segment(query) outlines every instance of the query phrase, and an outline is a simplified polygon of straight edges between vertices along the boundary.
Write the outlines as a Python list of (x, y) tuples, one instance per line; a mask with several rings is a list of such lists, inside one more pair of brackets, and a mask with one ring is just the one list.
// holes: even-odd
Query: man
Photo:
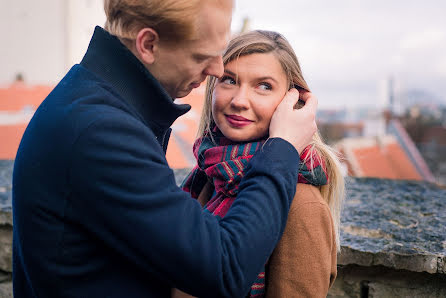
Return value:
[(229, 36), (233, 0), (105, 0), (106, 31), (97, 27), (87, 52), (81, 63), (73, 67), (37, 110), (24, 135), (18, 151), (13, 174), (13, 213), (14, 217), (13, 270), (14, 293), (16, 297), (169, 297), (173, 286), (198, 297), (242, 297), (247, 293), (260, 268), (271, 253), (283, 230), (297, 179), (299, 152), (307, 145), (316, 129), (314, 118), (316, 99), (310, 97), (302, 110), (292, 110), (299, 93), (294, 90), (289, 93), (278, 108), (271, 124), (270, 139), (254, 158), (242, 184), (238, 198), (225, 218), (221, 220), (202, 212), (199, 204), (176, 186), (173, 173), (164, 157), (171, 125), (176, 118), (189, 110), (189, 105), (176, 105), (172, 98), (185, 96), (209, 75), (219, 77), (224, 73), (221, 56)]

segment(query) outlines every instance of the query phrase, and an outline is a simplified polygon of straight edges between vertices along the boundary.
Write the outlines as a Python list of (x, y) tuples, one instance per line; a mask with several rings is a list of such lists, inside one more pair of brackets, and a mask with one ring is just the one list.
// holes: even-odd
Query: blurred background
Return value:
[[(233, 34), (255, 29), (273, 30), (281, 33), (290, 41), (299, 59), (307, 82), (319, 99), (318, 125), (324, 138), (344, 155), (345, 174), (353, 176), (424, 180), (446, 185), (446, 17), (446, 2), (441, 0), (410, 1), (394, 0), (285, 1), (237, 0), (232, 25)], [(102, 0), (16, 0), (12, 1), (0, 0), (0, 34), (1, 38), (0, 57), (0, 159), (14, 159), (20, 139), (28, 122), (41, 102), (74, 63), (80, 63), (96, 24), (102, 26), (105, 20)], [(189, 96), (177, 101), (192, 104), (193, 110), (174, 124), (174, 132), (168, 150), (168, 163), (175, 168), (192, 167), (195, 163), (192, 152), (204, 91), (202, 85)]]

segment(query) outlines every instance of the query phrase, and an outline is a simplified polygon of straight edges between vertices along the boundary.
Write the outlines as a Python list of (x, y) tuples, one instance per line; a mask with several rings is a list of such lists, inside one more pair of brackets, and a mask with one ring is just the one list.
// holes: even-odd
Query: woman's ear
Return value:
[(293, 88), (297, 89), (299, 92), (304, 91), (306, 90), (304, 89), (298, 85), (297, 84), (293, 84), (290, 88), (290, 89)]
[(152, 64), (155, 60), (155, 53), (158, 49), (159, 43), (159, 35), (154, 29), (150, 28), (142, 28), (138, 33), (136, 39), (136, 50), (140, 59), (141, 59), (144, 64)]
[[(304, 102), (301, 98), (299, 98), (294, 107), (294, 109), (298, 109), (302, 108), (305, 104), (305, 100)], [(293, 88), (297, 89), (299, 92), (301, 94), (306, 91), (306, 90), (299, 86), (300, 85), (294, 84), (293, 85), (290, 89)]]

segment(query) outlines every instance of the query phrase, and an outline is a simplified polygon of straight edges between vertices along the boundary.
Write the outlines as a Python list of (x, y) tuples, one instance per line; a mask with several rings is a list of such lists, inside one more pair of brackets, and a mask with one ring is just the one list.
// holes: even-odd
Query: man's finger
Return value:
[(305, 104), (303, 108), (302, 109), (312, 110), (315, 112), (316, 112), (318, 104), (318, 100), (317, 99), (313, 94), (309, 92), (310, 93), (305, 95), (307, 95), (305, 99), (302, 100), (305, 100)]
[(305, 103), (308, 99), (308, 98), (312, 96), (313, 94), (309, 91), (302, 89), (299, 93), (299, 99), (303, 100)]
[(292, 108), (297, 102), (299, 98), (299, 92), (297, 89), (293, 88), (286, 93), (281, 103), (282, 104)]

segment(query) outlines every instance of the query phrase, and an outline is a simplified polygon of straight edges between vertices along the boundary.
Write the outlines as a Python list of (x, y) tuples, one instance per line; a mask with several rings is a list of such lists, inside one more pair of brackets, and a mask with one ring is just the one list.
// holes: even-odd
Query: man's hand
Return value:
[[(315, 117), (318, 102), (316, 98), (311, 92), (305, 91), (300, 92), (293, 88), (288, 91), (282, 101), (276, 109), (272, 117), (269, 130), (271, 138), (275, 137), (279, 137), (287, 141), (293, 145), (300, 154), (306, 146), (308, 146), (312, 140), (313, 135), (317, 132), (317, 127)], [(300, 109), (293, 109), (299, 98), (305, 102), (305, 106)]]

